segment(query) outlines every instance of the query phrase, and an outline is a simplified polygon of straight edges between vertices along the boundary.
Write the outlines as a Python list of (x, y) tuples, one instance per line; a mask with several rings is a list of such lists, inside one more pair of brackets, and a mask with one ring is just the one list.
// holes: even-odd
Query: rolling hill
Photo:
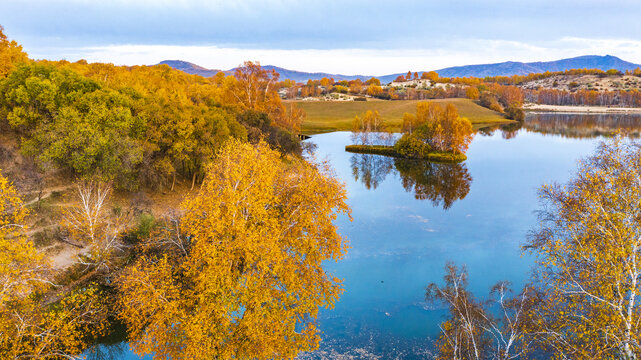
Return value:
[[(531, 73), (540, 73), (548, 71), (560, 71), (585, 68), (606, 70), (615, 69), (622, 71), (635, 69), (641, 65), (625, 61), (615, 56), (607, 55), (603, 56), (591, 55), (544, 62), (506, 62), (490, 64), (471, 65), (451, 67), (435, 70), (442, 77), (477, 77), (523, 75)], [(397, 76), (406, 74), (400, 73), (380, 76), (364, 75), (347, 75), (318, 72), (312, 73), (292, 70), (270, 65), (262, 66), (269, 70), (274, 69), (281, 75), (281, 79), (290, 79), (300, 82), (305, 82), (310, 79), (317, 80), (326, 77), (338, 80), (347, 80), (360, 79), (364, 81), (372, 77), (377, 77), (384, 83), (388, 83), (394, 80)], [(191, 74), (197, 74), (207, 77), (215, 75), (221, 70), (207, 69), (189, 62), (178, 60), (165, 60), (160, 63)], [(234, 73), (235, 68), (223, 72), (230, 74)], [(424, 73), (420, 70), (419, 74)]]
[(641, 65), (625, 61), (617, 57), (609, 55), (602, 56), (590, 55), (545, 62), (532, 62), (528, 63), (518, 62), (506, 62), (493, 64), (461, 66), (457, 67), (453, 67), (437, 70), (440, 76), (445, 77), (467, 77), (471, 76), (475, 77), (498, 76), (525, 75), (532, 73), (540, 73), (548, 71), (552, 72), (583, 68), (592, 69), (599, 69), (603, 70), (616, 69), (620, 71), (631, 70), (641, 66)]
[(189, 62), (180, 60), (165, 60), (158, 63), (161, 64), (167, 65), (175, 69), (180, 70), (189, 74), (193, 74), (200, 75), (204, 77), (209, 77), (213, 76), (221, 70), (209, 69), (205, 68)]

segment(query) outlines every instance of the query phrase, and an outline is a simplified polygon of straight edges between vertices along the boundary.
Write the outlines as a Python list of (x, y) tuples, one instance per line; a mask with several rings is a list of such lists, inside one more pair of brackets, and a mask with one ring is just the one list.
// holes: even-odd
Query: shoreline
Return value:
[(544, 112), (562, 112), (585, 113), (607, 114), (608, 113), (620, 113), (624, 114), (629, 113), (641, 113), (641, 108), (637, 107), (618, 107), (596, 106), (561, 105), (555, 105), (533, 104), (532, 103), (523, 105), (523, 110), (535, 112), (539, 111)]
[(440, 152), (434, 151), (429, 153), (424, 157), (414, 158), (416, 157), (407, 157), (396, 152), (394, 146), (374, 145), (345, 145), (345, 151), (353, 153), (368, 154), (379, 155), (411, 160), (422, 160), (437, 163), (459, 163), (468, 159), (465, 154), (457, 154), (446, 152)]

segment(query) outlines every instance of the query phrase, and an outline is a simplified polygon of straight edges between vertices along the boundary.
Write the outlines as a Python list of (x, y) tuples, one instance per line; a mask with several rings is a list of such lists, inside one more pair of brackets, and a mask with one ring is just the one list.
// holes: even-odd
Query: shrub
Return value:
[(151, 232), (156, 226), (156, 219), (152, 214), (145, 212), (140, 215), (137, 219), (137, 223), (138, 223), (133, 235), (139, 240), (148, 238)]
[(430, 146), (420, 139), (418, 139), (415, 135), (411, 135), (406, 133), (398, 140), (394, 146), (395, 151), (399, 154), (404, 157), (411, 158), (425, 158), (431, 150)]
[(525, 114), (523, 110), (522, 109), (515, 106), (511, 106), (505, 109), (506, 116), (508, 119), (512, 119), (518, 121), (523, 121), (525, 116)]
[(497, 103), (499, 102), (495, 102), (491, 104), (490, 103), (489, 109), (494, 111), (502, 113), (503, 111), (503, 109), (500, 104)]

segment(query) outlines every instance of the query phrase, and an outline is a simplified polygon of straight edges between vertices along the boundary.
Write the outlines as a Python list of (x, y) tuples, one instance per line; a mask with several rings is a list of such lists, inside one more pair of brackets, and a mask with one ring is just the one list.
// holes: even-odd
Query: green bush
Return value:
[(146, 212), (137, 217), (137, 226), (134, 233), (137, 239), (141, 240), (142, 239), (148, 238), (151, 232), (156, 225), (156, 221), (155, 217), (151, 214)]
[(430, 146), (423, 141), (417, 138), (416, 136), (408, 134), (404, 134), (396, 143), (394, 146), (395, 151), (402, 156), (408, 158), (425, 158), (430, 152)]

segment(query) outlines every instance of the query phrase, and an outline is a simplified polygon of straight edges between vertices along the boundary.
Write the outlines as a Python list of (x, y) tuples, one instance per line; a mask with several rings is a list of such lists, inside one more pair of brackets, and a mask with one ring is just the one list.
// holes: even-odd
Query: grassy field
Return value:
[[(404, 112), (415, 113), (417, 100), (401, 100), (391, 101), (378, 100), (374, 101), (300, 101), (294, 102), (307, 113), (307, 117), (302, 126), (303, 134), (311, 134), (335, 131), (351, 130), (352, 121), (355, 116), (370, 110), (378, 110), (383, 120), (394, 128), (399, 129)], [(468, 99), (454, 98), (456, 99), (441, 99), (429, 100), (440, 104), (444, 106), (450, 103), (456, 106), (460, 115), (469, 119), (477, 129), (481, 124), (503, 123), (512, 121), (504, 118), (501, 114), (480, 106)]]
[[(361, 114), (368, 110), (377, 110), (385, 122), (395, 128), (399, 130), (404, 113), (416, 113), (416, 104), (419, 100), (396, 100), (392, 101), (377, 100), (373, 101), (295, 101), (297, 105), (307, 113), (307, 117), (303, 123), (302, 129), (304, 134), (315, 134), (333, 131), (351, 130), (354, 116)], [(469, 119), (476, 128), (483, 124), (488, 124), (512, 122), (504, 118), (502, 114), (496, 112), (478, 105), (469, 99), (436, 99), (431, 101), (444, 105), (454, 104), (458, 110), (460, 115)]]

